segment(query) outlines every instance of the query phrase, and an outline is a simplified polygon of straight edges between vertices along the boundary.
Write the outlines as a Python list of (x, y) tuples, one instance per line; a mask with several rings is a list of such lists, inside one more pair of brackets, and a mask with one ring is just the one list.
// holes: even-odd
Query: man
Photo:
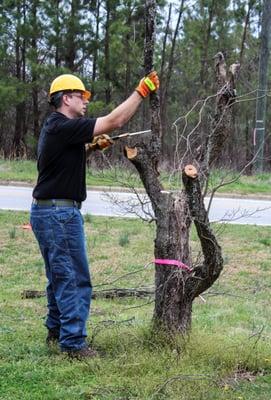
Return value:
[(156, 73), (152, 72), (147, 77), (143, 78), (131, 96), (106, 116), (95, 119), (84, 117), (91, 94), (86, 90), (84, 85), (80, 79), (73, 75), (67, 74), (58, 76), (51, 84), (49, 95), (49, 103), (56, 109), (45, 122), (41, 131), (38, 146), (38, 180), (33, 192), (33, 201), (30, 221), (44, 260), (48, 283), (47, 287), (48, 313), (45, 325), (48, 329), (47, 344), (58, 342), (61, 350), (72, 357), (91, 357), (95, 355), (94, 351), (87, 346), (86, 339), (86, 324), (89, 312), (92, 288), (86, 252), (82, 217), (80, 212), (81, 204), (86, 198), (86, 184), (85, 179), (86, 163), (85, 144), (96, 140), (99, 148), (104, 148), (109, 146), (114, 142), (105, 134), (123, 126), (133, 116), (143, 99), (159, 88), (159, 80)]

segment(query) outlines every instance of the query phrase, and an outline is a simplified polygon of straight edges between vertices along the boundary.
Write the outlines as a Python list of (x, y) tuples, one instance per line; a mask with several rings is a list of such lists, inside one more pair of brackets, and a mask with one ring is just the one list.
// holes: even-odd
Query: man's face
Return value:
[(87, 110), (87, 105), (89, 102), (84, 95), (84, 92), (73, 92), (75, 93), (71, 93), (65, 94), (67, 103), (66, 103), (69, 107), (69, 112), (75, 117), (80, 117), (84, 116)]

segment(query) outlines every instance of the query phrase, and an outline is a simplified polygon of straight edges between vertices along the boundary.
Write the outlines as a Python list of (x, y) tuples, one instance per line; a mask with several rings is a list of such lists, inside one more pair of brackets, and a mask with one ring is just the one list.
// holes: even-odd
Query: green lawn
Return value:
[[(222, 185), (217, 192), (222, 193), (226, 193), (244, 195), (271, 195), (271, 174), (267, 173), (249, 176), (244, 175), (239, 178), (238, 174), (231, 171), (217, 170), (212, 173), (209, 183), (209, 194), (213, 188)], [(87, 174), (87, 184), (89, 187), (98, 186), (121, 187), (125, 188), (134, 187), (138, 188), (143, 187), (136, 171), (132, 168), (123, 167), (121, 168), (106, 168), (102, 170), (98, 170), (88, 169)], [(11, 182), (18, 181), (28, 183), (34, 185), (37, 179), (36, 162), (28, 160), (12, 161), (0, 159), (0, 181), (5, 182)], [(161, 171), (160, 178), (165, 188), (175, 190), (181, 187), (180, 174), (172, 174)], [(233, 180), (234, 182), (224, 186), (224, 184)]]
[[(91, 317), (89, 323), (89, 340), (100, 353), (100, 357), (87, 361), (69, 361), (56, 348), (48, 350), (45, 344), (46, 331), (43, 325), (46, 312), (46, 301), (44, 297), (33, 299), (22, 299), (24, 289), (43, 290), (45, 285), (43, 266), (32, 232), (21, 228), (28, 220), (28, 213), (0, 211), (0, 399), (11, 400), (91, 399), (96, 400), (204, 400), (270, 400), (271, 386), (271, 302), (270, 298), (271, 276), (271, 228), (247, 226), (214, 226), (224, 250), (225, 268), (218, 282), (194, 302), (192, 331), (190, 337), (171, 342), (161, 334), (154, 336), (150, 328), (153, 307), (152, 298), (141, 299), (127, 298), (111, 300), (93, 300)], [(137, 220), (92, 217), (88, 215), (85, 219), (86, 235), (95, 291), (107, 288), (131, 288), (153, 286), (153, 265), (143, 267), (153, 259), (154, 227)], [(196, 257), (198, 244), (193, 231), (191, 246)]]

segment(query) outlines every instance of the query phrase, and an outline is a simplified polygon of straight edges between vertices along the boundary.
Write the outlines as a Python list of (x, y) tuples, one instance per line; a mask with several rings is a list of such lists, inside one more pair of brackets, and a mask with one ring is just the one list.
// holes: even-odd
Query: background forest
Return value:
[[(50, 82), (60, 73), (74, 73), (82, 78), (87, 87), (91, 89), (93, 95), (88, 114), (96, 117), (107, 113), (128, 96), (144, 73), (143, 58), (145, 28), (144, 11), (144, 2), (136, 0), (98, 0), (94, 1), (72, 0), (30, 0), (2, 0), (0, 6), (0, 153), (4, 158), (35, 158), (40, 127), (49, 111), (47, 95)], [(262, 7), (261, 2), (254, 0), (183, 0), (172, 2), (159, 0), (158, 7), (155, 60), (155, 67), (160, 76), (161, 84), (160, 94), (163, 135), (163, 159), (165, 167), (169, 166), (175, 150), (176, 132), (171, 126), (179, 117), (187, 114), (196, 102), (216, 93), (213, 58), (218, 51), (222, 51), (228, 65), (237, 61), (241, 64), (237, 92), (238, 100), (234, 106), (235, 116), (235, 133), (225, 146), (222, 158), (218, 162), (218, 166), (240, 169), (250, 161), (254, 152), (253, 134), (254, 130), (257, 91)], [(147, 101), (140, 110), (124, 130), (138, 130), (151, 127)], [(197, 133), (200, 142), (210, 128), (214, 103), (212, 98), (204, 107)], [(264, 153), (264, 168), (269, 171), (271, 167), (270, 151), (271, 143), (269, 132), (271, 127), (270, 112), (267, 106), (266, 141)], [(184, 135), (188, 135), (199, 119), (199, 108), (195, 107), (189, 115)], [(111, 161), (120, 162), (120, 144), (109, 150)]]

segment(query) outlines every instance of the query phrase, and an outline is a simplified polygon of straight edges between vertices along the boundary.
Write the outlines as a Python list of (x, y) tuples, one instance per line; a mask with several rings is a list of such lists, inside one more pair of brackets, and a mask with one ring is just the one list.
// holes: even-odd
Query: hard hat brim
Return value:
[(83, 95), (85, 100), (90, 100), (91, 96), (91, 92), (86, 90), (84, 92), (83, 90)]

